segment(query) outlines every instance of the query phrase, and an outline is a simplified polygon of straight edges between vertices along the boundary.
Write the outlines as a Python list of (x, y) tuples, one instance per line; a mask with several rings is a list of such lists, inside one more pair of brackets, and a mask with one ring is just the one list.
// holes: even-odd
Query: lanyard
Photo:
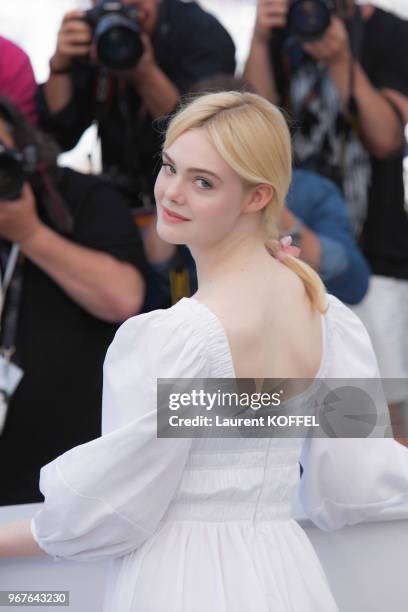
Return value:
[(2, 275), (0, 270), (0, 331), (1, 329), (1, 319), (4, 309), (5, 302), (7, 293), (16, 268), (17, 263), (19, 254), (19, 247), (17, 244), (13, 244), (8, 258), (4, 275), (4, 277), (2, 280)]
[[(21, 369), (11, 362), (11, 358), (15, 351), (15, 339), (16, 327), (21, 290), (21, 274), (18, 273), (19, 247), (13, 243), (5, 267), (4, 278), (0, 269), (0, 331), (2, 323), (2, 316), (4, 313), (4, 329), (2, 346), (0, 346), (1, 381), (0, 398), (0, 435), (2, 434), (7, 415), (10, 398), (19, 382), (23, 373)], [(10, 302), (5, 313), (4, 310), (7, 294), (11, 284), (11, 288), (9, 302)], [(16, 281), (12, 284), (13, 277)]]
[[(0, 353), (8, 359), (12, 356), (15, 351), (15, 340), (21, 293), (21, 273), (16, 274), (16, 270), (18, 265), (20, 250), (17, 244), (13, 244), (8, 257), (3, 279), (0, 270), (0, 330), (2, 337), (2, 343), (0, 347)], [(5, 312), (6, 296), (10, 288), (10, 296), (9, 303)], [(13, 277), (16, 281), (12, 284)]]

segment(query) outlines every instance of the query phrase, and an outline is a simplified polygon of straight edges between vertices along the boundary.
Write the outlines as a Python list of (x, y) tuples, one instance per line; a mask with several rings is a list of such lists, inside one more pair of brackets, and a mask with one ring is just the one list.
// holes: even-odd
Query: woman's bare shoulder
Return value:
[(223, 326), (229, 342), (236, 372), (239, 377), (285, 376), (292, 377), (312, 377), (318, 371), (322, 352), (321, 315), (312, 305), (301, 280), (294, 275), (289, 275), (289, 282), (271, 284), (264, 287), (255, 287), (244, 292), (222, 292), (200, 296), (201, 300), (213, 311)]

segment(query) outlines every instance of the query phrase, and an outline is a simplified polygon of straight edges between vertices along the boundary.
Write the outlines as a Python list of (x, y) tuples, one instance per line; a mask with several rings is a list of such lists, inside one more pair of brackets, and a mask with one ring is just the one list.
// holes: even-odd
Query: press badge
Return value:
[(3, 355), (0, 354), (0, 434), (2, 433), (6, 419), (9, 401), (21, 380), (23, 376), (23, 371), (20, 367), (13, 363)]

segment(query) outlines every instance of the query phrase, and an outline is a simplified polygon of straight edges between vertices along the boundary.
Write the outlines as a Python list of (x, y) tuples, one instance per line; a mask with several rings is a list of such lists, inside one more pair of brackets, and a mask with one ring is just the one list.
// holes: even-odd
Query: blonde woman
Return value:
[(377, 377), (377, 363), (363, 324), (338, 299), (326, 294), (319, 277), (290, 250), (290, 246), (277, 241), (276, 223), (291, 179), (290, 137), (282, 114), (265, 99), (250, 93), (224, 92), (200, 97), (180, 111), (170, 123), (163, 149), (163, 163), (156, 185), (159, 236), (171, 243), (187, 243), (198, 266), (199, 289), (192, 299), (184, 298), (170, 309), (143, 314), (127, 321), (120, 329), (106, 357), (102, 437), (66, 453), (42, 469), (41, 486), (46, 503), (30, 524), (12, 525), (0, 531), (1, 555), (44, 554), (81, 561), (115, 557), (106, 600), (105, 612), (334, 612), (338, 610), (311, 544), (290, 513), (291, 498), (299, 482), (299, 459), (304, 468), (300, 491), (306, 513), (322, 529), (334, 529), (363, 520), (395, 504), (408, 501), (408, 451), (392, 439), (256, 438), (157, 438), (156, 378), (296, 378)]

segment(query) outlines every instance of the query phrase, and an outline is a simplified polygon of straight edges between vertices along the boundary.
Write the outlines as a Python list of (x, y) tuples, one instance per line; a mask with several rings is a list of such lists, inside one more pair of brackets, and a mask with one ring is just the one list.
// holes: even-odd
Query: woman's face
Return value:
[(163, 164), (158, 176), (155, 187), (155, 194), (158, 216), (157, 231), (162, 239), (173, 244), (186, 244), (190, 246), (215, 244), (231, 234), (241, 216), (248, 190), (245, 190), (242, 180), (234, 170), (223, 160), (209, 141), (202, 129), (194, 129), (183, 134), (167, 149), (163, 151)]

